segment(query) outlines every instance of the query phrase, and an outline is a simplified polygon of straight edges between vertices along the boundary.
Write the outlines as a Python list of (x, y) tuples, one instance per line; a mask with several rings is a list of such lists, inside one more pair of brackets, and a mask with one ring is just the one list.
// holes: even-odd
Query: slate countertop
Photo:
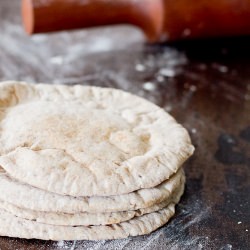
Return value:
[(189, 130), (196, 149), (195, 155), (184, 165), (187, 178), (186, 191), (177, 209), (176, 215), (169, 224), (149, 236), (138, 237), (116, 241), (52, 242), (12, 239), (5, 237), (0, 237), (0, 249), (135, 249), (219, 249), (224, 250), (237, 249), (244, 250), (250, 249), (250, 38), (246, 37), (205, 41), (182, 42), (171, 44), (146, 45), (142, 34), (134, 28), (124, 26), (35, 36), (31, 38), (25, 35), (20, 24), (19, 8), (20, 0), (0, 0), (0, 80), (21, 80), (31, 82), (96, 85), (119, 88), (142, 96), (164, 108)]

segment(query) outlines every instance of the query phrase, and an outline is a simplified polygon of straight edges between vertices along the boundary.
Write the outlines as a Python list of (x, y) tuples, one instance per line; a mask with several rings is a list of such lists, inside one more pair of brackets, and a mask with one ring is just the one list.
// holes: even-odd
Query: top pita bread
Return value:
[(71, 86), (20, 83), (16, 82), (5, 82), (0, 84), (0, 165), (13, 177), (30, 185), (55, 193), (74, 196), (113, 195), (128, 193), (143, 188), (150, 188), (155, 186), (167, 179), (176, 172), (185, 160), (194, 152), (187, 131), (162, 109), (151, 103), (141, 98), (119, 90), (104, 88), (84, 86)]

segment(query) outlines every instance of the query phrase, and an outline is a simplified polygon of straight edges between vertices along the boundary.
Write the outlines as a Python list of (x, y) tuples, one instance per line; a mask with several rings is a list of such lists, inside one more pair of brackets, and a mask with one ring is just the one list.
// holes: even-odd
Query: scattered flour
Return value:
[(156, 89), (156, 85), (154, 83), (150, 82), (147, 82), (143, 84), (143, 88), (148, 91), (152, 91)]

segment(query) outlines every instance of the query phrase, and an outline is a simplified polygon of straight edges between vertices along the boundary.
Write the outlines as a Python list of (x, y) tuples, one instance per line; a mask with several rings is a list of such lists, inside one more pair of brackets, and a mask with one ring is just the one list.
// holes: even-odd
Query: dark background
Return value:
[(167, 225), (149, 236), (138, 237), (115, 241), (50, 242), (13, 239), (0, 237), (0, 249), (130, 249), (217, 249), (226, 250), (235, 249), (246, 250), (250, 249), (250, 110), (250, 37), (182, 42), (169, 44), (147, 45), (141, 32), (132, 27), (121, 26), (117, 27), (79, 31), (29, 37), (22, 31), (19, 0), (0, 0), (0, 80), (19, 80), (33, 82), (94, 85), (120, 88), (144, 97), (159, 105), (169, 112), (189, 130), (196, 149), (195, 155), (185, 165), (187, 179), (186, 190), (181, 202), (177, 207), (177, 214)]

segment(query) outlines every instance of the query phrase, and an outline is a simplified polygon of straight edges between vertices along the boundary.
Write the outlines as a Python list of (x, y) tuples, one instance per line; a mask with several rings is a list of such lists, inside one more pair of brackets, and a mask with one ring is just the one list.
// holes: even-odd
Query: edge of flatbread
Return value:
[(128, 194), (103, 197), (105, 196), (81, 197), (64, 196), (42, 190), (17, 181), (9, 177), (5, 170), (0, 168), (0, 199), (21, 208), (45, 212), (66, 213), (78, 213), (82, 212), (95, 213), (106, 211), (107, 212), (115, 212), (120, 211), (135, 210), (149, 207), (157, 203), (159, 203), (167, 199), (174, 191), (178, 187), (185, 182), (185, 176), (182, 168), (178, 170), (178, 172), (156, 187), (148, 189), (142, 189)]
[(175, 206), (172, 202), (171, 204), (159, 211), (147, 214), (140, 217), (136, 217), (128, 221), (116, 224), (105, 226), (81, 226), (77, 227), (61, 226), (56, 226), (44, 224), (19, 218), (5, 211), (0, 209), (0, 235), (5, 236), (22, 238), (33, 239), (31, 238), (46, 240), (53, 240), (57, 241), (64, 240), (101, 240), (125, 238), (131, 236), (136, 236), (150, 233), (167, 223), (174, 214), (175, 210)]
[(1, 209), (14, 215), (21, 218), (41, 223), (53, 225), (70, 226), (79, 226), (106, 225), (115, 224), (130, 220), (130, 219), (160, 210), (167, 206), (171, 203), (178, 203), (184, 191), (184, 182), (182, 182), (167, 199), (159, 203), (149, 207), (136, 210), (123, 211), (119, 212), (115, 212), (89, 213), (79, 213), (73, 214), (63, 213), (47, 212), (43, 212), (20, 208), (15, 206), (11, 204), (0, 200), (0, 209)]

